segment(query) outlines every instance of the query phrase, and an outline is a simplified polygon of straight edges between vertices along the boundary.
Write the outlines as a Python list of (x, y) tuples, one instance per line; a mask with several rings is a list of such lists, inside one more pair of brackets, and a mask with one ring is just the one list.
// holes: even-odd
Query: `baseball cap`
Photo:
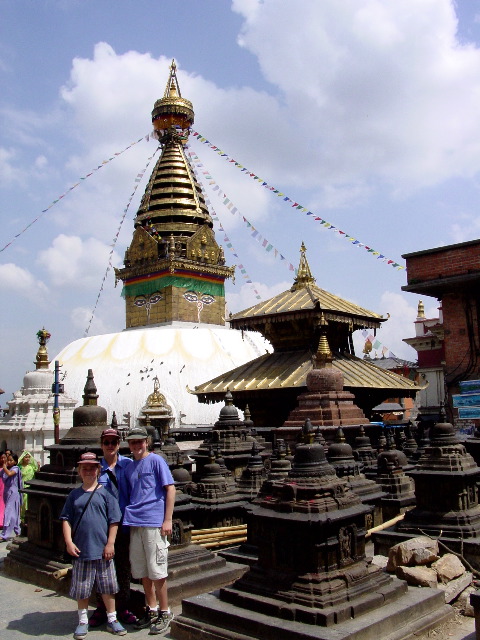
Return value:
[(136, 426), (129, 430), (126, 437), (126, 440), (142, 439), (146, 439), (148, 438), (148, 434), (145, 428), (140, 426)]
[(120, 436), (117, 430), (112, 428), (108, 428), (104, 430), (103, 430), (101, 434), (101, 440), (105, 437), (113, 437), (120, 438)]
[(100, 462), (97, 457), (95, 453), (91, 452), (86, 452), (80, 456), (80, 459), (77, 464), (79, 465), (84, 464), (96, 464), (100, 465)]

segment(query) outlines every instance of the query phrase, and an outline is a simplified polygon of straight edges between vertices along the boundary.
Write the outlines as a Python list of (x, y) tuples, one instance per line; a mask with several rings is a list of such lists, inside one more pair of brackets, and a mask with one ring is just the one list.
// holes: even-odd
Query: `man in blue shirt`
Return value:
[(129, 502), (125, 509), (124, 524), (130, 527), (131, 532), (130, 547), (130, 560), (133, 578), (142, 580), (146, 603), (145, 616), (134, 626), (139, 629), (150, 627), (149, 635), (161, 634), (168, 630), (173, 616), (168, 605), (167, 582), (168, 567), (167, 560), (169, 543), (166, 537), (172, 534), (172, 518), (175, 499), (175, 489), (173, 477), (167, 464), (161, 456), (147, 450), (147, 433), (144, 427), (133, 427), (128, 433), (126, 438), (133, 456), (133, 463), (127, 467), (125, 473), (130, 492)]
[[(101, 433), (101, 444), (104, 457), (100, 461), (101, 466), (100, 475), (98, 480), (118, 502), (122, 515), (122, 519), (128, 499), (128, 487), (125, 476), (126, 468), (132, 463), (131, 459), (119, 454), (120, 442), (119, 432), (112, 428), (108, 428)], [(115, 544), (116, 569), (119, 586), (119, 590), (116, 596), (116, 605), (118, 618), (122, 623), (133, 624), (137, 622), (136, 616), (129, 609), (131, 572), (128, 552), (129, 548), (129, 528), (120, 524)], [(106, 612), (102, 601), (97, 595), (97, 607), (89, 620), (89, 627), (98, 627), (106, 621)]]

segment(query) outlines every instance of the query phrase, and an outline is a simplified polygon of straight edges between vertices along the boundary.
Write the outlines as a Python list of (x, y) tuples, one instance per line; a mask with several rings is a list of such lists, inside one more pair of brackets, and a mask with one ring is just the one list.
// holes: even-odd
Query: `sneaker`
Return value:
[(127, 634), (127, 632), (125, 628), (117, 621), (119, 620), (115, 620), (107, 623), (107, 631), (115, 635), (122, 636)]
[(74, 634), (73, 635), (74, 640), (82, 640), (87, 637), (88, 631), (88, 623), (79, 623), (75, 630)]
[(89, 627), (95, 628), (103, 624), (107, 621), (107, 614), (105, 609), (101, 607), (97, 607), (92, 614), (89, 619)]
[(132, 612), (127, 609), (124, 610), (117, 613), (117, 617), (122, 623), (127, 624), (133, 624), (137, 623), (138, 619), (137, 618)]
[(165, 632), (169, 629), (171, 621), (172, 621), (175, 615), (171, 612), (161, 612), (158, 617), (158, 619), (154, 622), (150, 628), (149, 635), (153, 635), (160, 634)]
[(158, 617), (158, 611), (152, 611), (147, 605), (145, 611), (145, 612), (143, 617), (139, 619), (134, 626), (135, 629), (143, 629), (151, 626), (157, 621)]

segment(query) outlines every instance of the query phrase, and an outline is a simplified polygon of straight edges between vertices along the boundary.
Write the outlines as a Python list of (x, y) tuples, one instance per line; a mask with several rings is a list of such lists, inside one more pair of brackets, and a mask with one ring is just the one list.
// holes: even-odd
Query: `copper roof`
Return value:
[[(301, 351), (276, 352), (262, 356), (200, 385), (196, 386), (192, 392), (199, 396), (217, 394), (224, 395), (229, 389), (232, 393), (256, 390), (267, 390), (306, 387), (306, 375), (313, 368), (311, 351)], [(380, 368), (364, 360), (351, 355), (335, 353), (333, 357), (333, 367), (341, 371), (344, 376), (344, 388), (349, 389), (363, 388), (410, 391), (415, 392), (420, 389), (414, 382), (402, 376)]]

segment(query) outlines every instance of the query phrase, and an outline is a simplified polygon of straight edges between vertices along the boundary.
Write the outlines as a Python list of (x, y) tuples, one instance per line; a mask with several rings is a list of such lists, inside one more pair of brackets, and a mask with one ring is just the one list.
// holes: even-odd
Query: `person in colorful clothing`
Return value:
[(107, 613), (107, 630), (112, 634), (121, 636), (128, 633), (117, 620), (115, 608), (115, 594), (118, 590), (114, 559), (114, 545), (121, 514), (118, 503), (113, 497), (98, 481), (100, 470), (100, 463), (94, 453), (86, 452), (79, 459), (77, 470), (82, 482), (82, 486), (72, 490), (68, 496), (60, 517), (63, 522), (63, 531), (67, 553), (72, 557), (72, 575), (69, 595), (77, 600), (79, 621), (73, 636), (75, 640), (83, 640), (88, 632), (88, 602), (93, 589), (96, 585), (102, 594)]
[(20, 491), (23, 487), (22, 483), (20, 470), (17, 464), (18, 458), (15, 454), (11, 454), (5, 457), (0, 473), (0, 478), (2, 478), (4, 485), (3, 498), (4, 496), (4, 516), (2, 532), (0, 538), (0, 542), (5, 542), (11, 539), (15, 535), (20, 535), (20, 519), (21, 495)]
[[(0, 528), (3, 528), (4, 512), (4, 483), (3, 478), (0, 474)], [(4, 452), (0, 452), (0, 469), (2, 469), (3, 465), (6, 460), (6, 455)]]
[[(128, 489), (126, 484), (125, 475), (126, 468), (132, 463), (131, 459), (119, 454), (120, 444), (120, 437), (118, 431), (112, 427), (103, 431), (101, 435), (101, 445), (104, 457), (100, 460), (101, 470), (98, 480), (114, 497), (118, 501), (122, 517), (128, 500)], [(117, 610), (117, 615), (120, 622), (127, 624), (133, 624), (137, 622), (137, 618), (129, 609), (131, 575), (129, 557), (129, 544), (130, 536), (129, 528), (124, 526), (120, 523), (115, 543), (116, 573), (119, 586), (119, 590), (115, 597)], [(97, 606), (89, 620), (89, 627), (98, 627), (107, 620), (107, 612), (100, 596), (97, 592)]]
[[(32, 455), (28, 451), (24, 450), (18, 460), (20, 470), (22, 475), (23, 487), (28, 487), (28, 482), (33, 479), (38, 468), (37, 464)], [(27, 494), (23, 494), (23, 496), (20, 513), (21, 524), (24, 524), (26, 511), (28, 507), (28, 498)]]

